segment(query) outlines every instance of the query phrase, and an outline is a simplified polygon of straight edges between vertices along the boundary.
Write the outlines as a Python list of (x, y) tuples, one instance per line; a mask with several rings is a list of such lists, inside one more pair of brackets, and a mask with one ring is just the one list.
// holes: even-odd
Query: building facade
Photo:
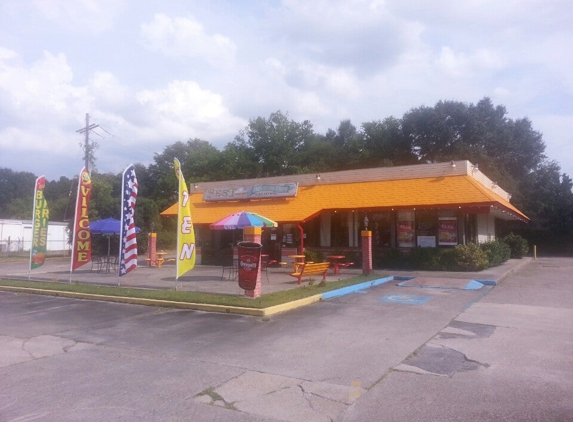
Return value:
[[(471, 242), (480, 243), (495, 240), (499, 220), (514, 220), (529, 221), (527, 217), (510, 203), (511, 195), (498, 186), (469, 161), (452, 162), (378, 168), (254, 179), (203, 183), (190, 188), (193, 220), (203, 263), (217, 264), (231, 245), (242, 238), (241, 233), (233, 231), (223, 232), (210, 230), (209, 225), (233, 213), (243, 211), (255, 212), (277, 222), (279, 227), (263, 229), (263, 252), (278, 260), (287, 253), (309, 249), (326, 252), (360, 250), (361, 230), (372, 230), (373, 249), (396, 248), (406, 250), (416, 247), (450, 247)], [(167, 217), (176, 216), (177, 203), (160, 214)]]

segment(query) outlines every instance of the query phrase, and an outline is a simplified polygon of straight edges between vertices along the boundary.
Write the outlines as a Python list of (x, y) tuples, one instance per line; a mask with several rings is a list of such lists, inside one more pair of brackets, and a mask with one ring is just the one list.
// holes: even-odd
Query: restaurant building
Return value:
[[(361, 251), (361, 230), (371, 230), (373, 251), (395, 248), (406, 250), (416, 247), (448, 248), (460, 244), (488, 242), (496, 239), (496, 227), (500, 220), (530, 220), (510, 203), (511, 195), (480, 171), (478, 166), (464, 160), (440, 163), (375, 168), (312, 174), (295, 175), (191, 184), (189, 190), (200, 262), (204, 264), (219, 264), (221, 259), (242, 236), (240, 231), (215, 231), (209, 229), (209, 225), (233, 213), (243, 211), (254, 212), (277, 222), (278, 228), (263, 228), (263, 253), (268, 253), (271, 259), (281, 260), (285, 256), (308, 249), (330, 253), (343, 251), (347, 254)], [(177, 215), (177, 203), (160, 214), (167, 217)]]

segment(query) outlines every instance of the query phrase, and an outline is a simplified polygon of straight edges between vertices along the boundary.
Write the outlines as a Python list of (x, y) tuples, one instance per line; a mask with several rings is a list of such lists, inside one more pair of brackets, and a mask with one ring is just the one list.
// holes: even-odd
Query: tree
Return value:
[[(35, 187), (35, 183), (37, 176), (28, 172), (16, 172), (7, 168), (0, 168), (0, 218), (30, 218), (33, 211), (33, 198)], [(27, 203), (30, 209), (29, 212), (24, 210), (28, 209), (23, 205)]]
[(528, 191), (527, 199), (524, 205), (526, 209), (537, 222), (544, 228), (556, 233), (567, 235), (573, 235), (573, 183), (571, 179), (568, 175), (560, 173), (560, 166), (554, 161), (546, 161), (537, 170), (526, 177), (524, 181), (524, 186)]
[(217, 180), (221, 173), (222, 161), (222, 156), (219, 150), (207, 142), (199, 139), (192, 139), (185, 143), (177, 142), (166, 147), (161, 154), (155, 154), (154, 161), (148, 168), (147, 181), (149, 185), (150, 198), (156, 201), (161, 210), (169, 206), (177, 199), (178, 182), (174, 170), (174, 158), (178, 159), (181, 163), (183, 174), (189, 187), (194, 182)]
[(362, 127), (364, 142), (364, 167), (371, 167), (415, 164), (419, 160), (413, 151), (412, 143), (409, 137), (405, 136), (402, 129), (402, 121), (393, 117), (388, 117), (381, 121), (380, 120), (363, 123)]
[(256, 166), (256, 174), (249, 177), (260, 177), (284, 175), (297, 173), (299, 166), (299, 156), (307, 141), (314, 136), (312, 125), (308, 120), (299, 123), (289, 119), (287, 114), (277, 111), (267, 119), (260, 117), (251, 120), (246, 128), (237, 136), (233, 142), (237, 150), (244, 150), (244, 156), (251, 158)]

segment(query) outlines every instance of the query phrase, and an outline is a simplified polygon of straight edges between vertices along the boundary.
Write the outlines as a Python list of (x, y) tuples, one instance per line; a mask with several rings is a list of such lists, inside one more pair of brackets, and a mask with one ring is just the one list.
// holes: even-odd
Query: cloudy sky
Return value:
[(340, 120), (349, 119), (356, 125), (390, 116), (401, 117), (409, 109), (423, 105), (432, 106), (441, 99), (474, 103), (486, 96), (507, 107), (510, 118), (528, 117), (544, 136), (548, 158), (558, 161), (563, 171), (573, 177), (573, 2), (569, 0), (241, 0), (136, 0), (0, 0), (0, 167), (46, 175), (49, 180), (78, 174), (83, 164), (82, 135), (76, 132), (85, 125), (85, 114), (90, 113), (90, 123), (101, 125), (90, 136), (98, 143), (97, 166), (99, 171), (119, 173), (131, 162), (151, 163), (155, 154), (174, 142), (198, 137), (222, 149), (253, 118), (281, 110), (297, 121), (310, 120), (319, 134), (338, 127)]

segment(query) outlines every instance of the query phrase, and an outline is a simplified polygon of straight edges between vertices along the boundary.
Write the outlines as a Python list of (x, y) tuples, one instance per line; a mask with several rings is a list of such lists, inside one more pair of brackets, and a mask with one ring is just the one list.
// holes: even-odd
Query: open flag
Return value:
[(45, 261), (45, 255), (47, 247), (47, 239), (49, 212), (47, 203), (44, 197), (44, 190), (46, 182), (45, 176), (41, 176), (36, 179), (34, 197), (33, 223), (32, 246), (30, 250), (30, 270), (40, 267)]
[(123, 171), (122, 184), (122, 196), (121, 227), (120, 235), (119, 276), (120, 277), (137, 268), (137, 248), (136, 229), (134, 219), (135, 208), (138, 190), (138, 185), (134, 166), (130, 165)]
[(195, 242), (195, 235), (191, 215), (191, 209), (189, 199), (189, 195), (184, 177), (182, 173), (179, 160), (175, 157), (174, 162), (175, 173), (179, 181), (178, 198), (177, 240), (176, 278), (176, 281), (181, 275), (194, 268), (196, 259)]
[(70, 273), (83, 265), (87, 264), (91, 259), (92, 244), (89, 223), (88, 211), (92, 188), (92, 182), (85, 166), (80, 173), (75, 212), (72, 244), (71, 265)]

